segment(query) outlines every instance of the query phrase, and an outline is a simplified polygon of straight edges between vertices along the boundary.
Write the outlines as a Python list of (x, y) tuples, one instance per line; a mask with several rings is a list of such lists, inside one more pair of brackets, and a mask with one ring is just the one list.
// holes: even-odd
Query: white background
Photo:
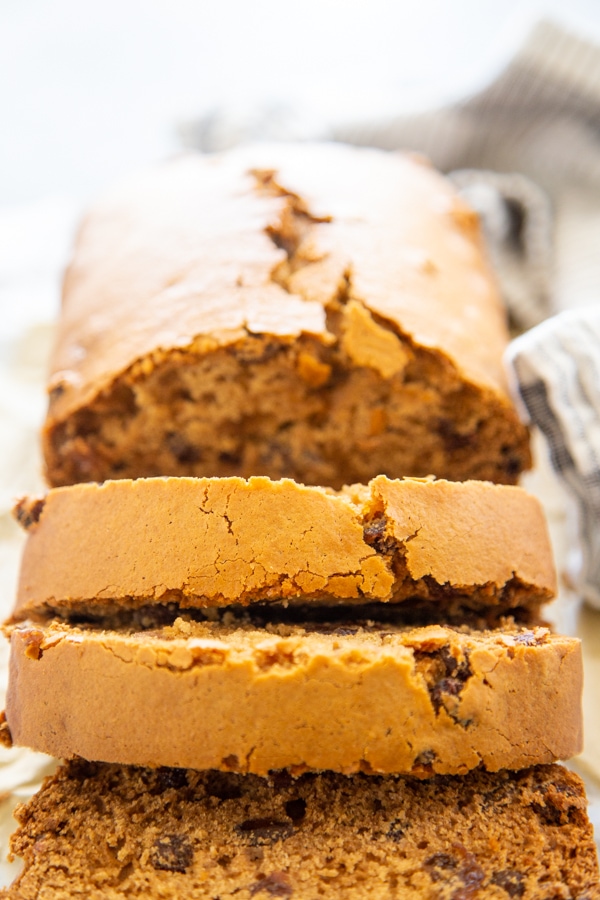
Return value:
[(0, 208), (68, 193), (86, 200), (115, 178), (146, 161), (160, 158), (178, 149), (177, 124), (226, 104), (239, 110), (267, 103), (291, 104), (316, 121), (327, 121), (445, 101), (480, 81), (509, 55), (517, 33), (527, 31), (527, 22), (546, 14), (571, 23), (585, 36), (600, 35), (600, 2), (593, 0), (550, 0), (544, 3), (527, 3), (522, 0), (304, 0), (300, 3), (279, 0), (0, 0)]

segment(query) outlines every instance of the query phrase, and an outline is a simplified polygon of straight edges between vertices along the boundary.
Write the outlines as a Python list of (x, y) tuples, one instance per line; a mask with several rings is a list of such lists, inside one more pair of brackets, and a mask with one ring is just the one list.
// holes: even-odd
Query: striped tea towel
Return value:
[(576, 575), (577, 588), (589, 603), (600, 609), (600, 305), (599, 307), (564, 312), (547, 320), (513, 341), (508, 349), (508, 361), (517, 376), (519, 396), (532, 423), (540, 428), (547, 440), (553, 465), (577, 501), (579, 513), (580, 571)]

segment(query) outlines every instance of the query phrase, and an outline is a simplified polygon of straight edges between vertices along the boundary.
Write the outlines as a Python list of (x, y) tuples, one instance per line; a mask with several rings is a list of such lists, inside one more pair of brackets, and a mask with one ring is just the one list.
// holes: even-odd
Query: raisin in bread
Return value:
[(559, 766), (538, 766), (514, 773), (472, 773), (462, 778), (441, 775), (427, 782), (407, 778), (323, 775), (292, 778), (286, 773), (275, 773), (269, 778), (177, 769), (147, 770), (75, 761), (60, 769), (30, 802), (18, 808), (19, 829), (12, 839), (12, 853), (24, 858), (24, 870), (12, 887), (0, 894), (8, 900), (35, 900), (148, 898), (265, 900), (269, 898), (379, 900), (396, 897), (408, 900), (548, 900), (552, 898), (595, 900), (599, 897), (598, 864), (582, 785), (577, 776)]
[(158, 475), (266, 475), (337, 487), (384, 473), (391, 476), (432, 474), (455, 480), (477, 478), (512, 484), (531, 461), (527, 433), (509, 400), (501, 360), (507, 340), (504, 312), (484, 255), (476, 217), (446, 180), (415, 158), (346, 146), (301, 144), (245, 148), (215, 157), (188, 157), (155, 168), (110, 193), (85, 219), (65, 281), (62, 313), (49, 384), (50, 404), (44, 431), (47, 477), (51, 484)]

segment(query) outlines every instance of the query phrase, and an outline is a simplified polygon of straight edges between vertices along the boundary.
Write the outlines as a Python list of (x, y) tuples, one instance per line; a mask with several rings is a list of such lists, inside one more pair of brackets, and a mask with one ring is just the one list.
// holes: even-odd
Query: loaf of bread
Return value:
[(125, 480), (52, 489), (45, 498), (21, 500), (15, 513), (28, 530), (14, 619), (57, 613), (93, 616), (113, 615), (115, 609), (173, 602), (182, 608), (307, 601), (325, 604), (379, 602), (402, 603), (404, 608), (429, 607), (438, 619), (465, 610), (481, 611), (490, 621), (508, 612), (535, 615), (541, 603), (553, 596), (557, 585), (544, 515), (537, 500), (519, 488), (478, 482), (456, 483), (410, 479), (392, 481), (380, 475), (367, 486), (356, 485), (337, 493), (284, 480), (276, 483), (264, 477), (215, 479), (176, 478)]
[(269, 779), (180, 769), (137, 769), (75, 761), (60, 769), (31, 801), (17, 810), (20, 827), (12, 839), (12, 853), (24, 858), (24, 870), (11, 889), (1, 894), (8, 900), (58, 900), (79, 896), (92, 900), (127, 898), (194, 900), (210, 898), (315, 900), (388, 900), (548, 900), (552, 898), (595, 900), (599, 897), (597, 858), (581, 780), (560, 766), (538, 766), (515, 773), (472, 773), (463, 778), (440, 776), (425, 782), (408, 778), (323, 775), (292, 778), (286, 773), (274, 773)]
[(48, 478), (53, 485), (114, 478), (162, 475), (267, 475), (338, 487), (381, 474), (485, 479), (510, 484), (531, 464), (527, 434), (508, 397), (501, 359), (507, 340), (503, 309), (483, 254), (477, 220), (448, 182), (420, 161), (399, 155), (335, 145), (249, 147), (219, 156), (183, 158), (151, 170), (111, 193), (93, 209), (83, 224), (65, 281), (63, 307), (49, 384), (50, 404), (43, 436)]
[(582, 750), (581, 692), (582, 670), (579, 640), (549, 634), (546, 628), (483, 631), (435, 625), (415, 628), (374, 624), (256, 624), (226, 614), (223, 621), (200, 621), (186, 614), (163, 626), (152, 620), (151, 612), (114, 631), (98, 626), (75, 626), (56, 621), (46, 626), (23, 623), (12, 628), (6, 719), (14, 742), (60, 757), (155, 766), (163, 765), (267, 774), (272, 769), (416, 774), (461, 773), (480, 766), (492, 771), (569, 758)]

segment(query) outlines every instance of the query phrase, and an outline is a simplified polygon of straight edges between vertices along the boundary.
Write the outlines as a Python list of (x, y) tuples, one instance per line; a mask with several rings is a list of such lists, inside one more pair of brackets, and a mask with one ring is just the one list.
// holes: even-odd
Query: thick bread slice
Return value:
[(480, 766), (493, 771), (568, 758), (582, 750), (580, 641), (549, 634), (546, 628), (481, 631), (435, 626), (406, 628), (368, 623), (363, 627), (278, 624), (260, 628), (226, 614), (225, 623), (179, 618), (172, 624), (140, 631), (77, 627), (58, 622), (45, 626), (24, 623), (13, 627), (6, 718), (14, 742), (58, 756), (142, 765), (211, 768), (263, 774), (279, 768), (414, 774), (461, 773)]
[(266, 475), (337, 487), (381, 474), (473, 478), (512, 483), (530, 462), (527, 434), (508, 397), (501, 361), (507, 341), (504, 311), (483, 253), (477, 219), (448, 182), (421, 162), (399, 155), (332, 144), (245, 148), (214, 157), (188, 157), (145, 172), (101, 201), (85, 220), (65, 282), (62, 313), (49, 386), (50, 404), (43, 439), (50, 484), (157, 475)]
[(12, 852), (25, 860), (24, 872), (3, 896), (10, 900), (57, 900), (76, 896), (96, 900), (125, 898), (203, 900), (207, 898), (323, 900), (499, 900), (598, 899), (598, 862), (581, 779), (559, 766), (538, 766), (514, 773), (471, 773), (463, 778), (439, 776), (427, 782), (407, 778), (323, 775), (292, 778), (281, 772), (268, 778), (176, 769), (147, 770), (75, 761), (59, 769), (30, 802), (17, 808), (20, 827), (12, 839)]
[(15, 512), (29, 533), (22, 564), (15, 619), (53, 611), (103, 614), (107, 608), (176, 602), (183, 607), (221, 606), (259, 601), (295, 601), (313, 599), (327, 603), (376, 601), (399, 602), (419, 598), (440, 613), (456, 607), (503, 612), (524, 606), (535, 610), (555, 593), (556, 581), (546, 524), (539, 502), (519, 488), (476, 482), (391, 481), (381, 475), (366, 486), (355, 486), (340, 493), (302, 486), (288, 480), (273, 483), (265, 477), (217, 479), (168, 478), (81, 485), (52, 490), (44, 499), (22, 501)]

